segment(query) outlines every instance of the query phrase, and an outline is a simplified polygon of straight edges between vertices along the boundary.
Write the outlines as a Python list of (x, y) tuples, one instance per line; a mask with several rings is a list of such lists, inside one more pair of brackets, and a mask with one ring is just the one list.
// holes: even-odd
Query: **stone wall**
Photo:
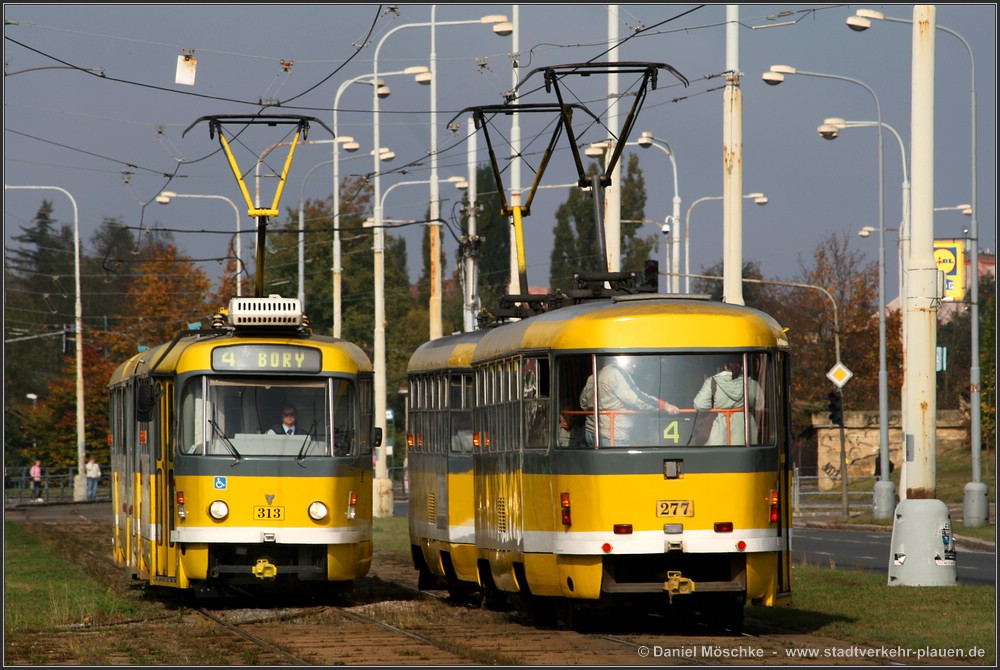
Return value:
[[(880, 433), (878, 412), (844, 411), (844, 443), (848, 477), (873, 476), (878, 457)], [(827, 412), (813, 414), (812, 421), (817, 437), (817, 469), (819, 490), (839, 489), (840, 485), (841, 456), (840, 427), (829, 424), (829, 416)], [(936, 433), (936, 449), (938, 453), (954, 449), (968, 447), (967, 426), (962, 412), (958, 410), (941, 410), (937, 412)], [(900, 412), (892, 411), (889, 416), (888, 444), (890, 460), (897, 469), (903, 463)]]

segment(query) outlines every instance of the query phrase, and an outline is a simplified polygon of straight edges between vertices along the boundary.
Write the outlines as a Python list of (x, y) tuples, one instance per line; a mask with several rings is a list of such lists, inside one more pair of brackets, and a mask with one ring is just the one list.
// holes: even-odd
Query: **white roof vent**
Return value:
[(300, 301), (296, 298), (284, 298), (279, 295), (271, 295), (266, 298), (236, 297), (231, 299), (229, 310), (229, 322), (231, 326), (286, 327), (297, 327), (303, 325), (303, 317)]

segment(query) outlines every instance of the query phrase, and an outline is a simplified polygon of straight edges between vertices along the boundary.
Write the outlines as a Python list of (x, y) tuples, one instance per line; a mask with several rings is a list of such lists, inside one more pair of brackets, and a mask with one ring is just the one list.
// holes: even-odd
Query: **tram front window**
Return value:
[(358, 398), (354, 385), (348, 380), (334, 379), (278, 381), (271, 379), (238, 379), (201, 376), (187, 381), (181, 394), (178, 450), (183, 454), (237, 458), (248, 456), (318, 457), (334, 455), (344, 456), (356, 453), (358, 430)]
[[(564, 356), (559, 362), (558, 415), (563, 420), (555, 427), (558, 445), (565, 448), (670, 447), (707, 446), (751, 446), (774, 443), (773, 406), (775, 399), (772, 359), (765, 353), (729, 352), (723, 353), (596, 355)], [(582, 430), (584, 439), (572, 437)]]

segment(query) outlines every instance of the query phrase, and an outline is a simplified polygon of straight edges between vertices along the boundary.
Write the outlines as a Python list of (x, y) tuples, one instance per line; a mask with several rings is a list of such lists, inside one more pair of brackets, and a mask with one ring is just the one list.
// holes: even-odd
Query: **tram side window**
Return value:
[(523, 394), (526, 442), (526, 448), (544, 448), (548, 445), (550, 433), (550, 410), (549, 367), (547, 358), (528, 358), (524, 360), (523, 371)]
[(449, 390), (449, 406), (452, 426), (451, 441), (451, 452), (456, 453), (471, 453), (473, 445), (472, 424), (472, 376), (466, 373), (453, 375), (450, 379)]

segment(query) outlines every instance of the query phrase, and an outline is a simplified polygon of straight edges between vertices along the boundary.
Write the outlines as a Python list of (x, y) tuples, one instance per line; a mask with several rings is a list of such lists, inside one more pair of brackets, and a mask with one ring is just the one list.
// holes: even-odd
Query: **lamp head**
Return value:
[(834, 124), (823, 124), (818, 126), (817, 130), (824, 139), (833, 140), (839, 136), (839, 130)]
[(871, 20), (867, 18), (859, 16), (849, 16), (846, 20), (848, 27), (857, 32), (862, 32), (871, 27)]
[(754, 203), (760, 206), (764, 206), (764, 205), (768, 204), (769, 200), (766, 196), (761, 196), (754, 199)]
[(765, 83), (769, 85), (774, 86), (778, 85), (784, 81), (784, 74), (771, 71), (769, 71), (762, 74), (762, 79)]
[(432, 80), (432, 76), (430, 72), (426, 72), (415, 75), (415, 79), (418, 84), (425, 85), (429, 85)]
[(170, 191), (163, 191), (155, 197), (155, 201), (159, 204), (169, 204), (172, 199), (178, 195), (174, 192)]
[(512, 34), (513, 30), (513, 23), (508, 21), (504, 21), (499, 23), (494, 24), (492, 31), (499, 36), (508, 36)]
[(385, 99), (391, 95), (391, 88), (387, 85), (379, 85), (376, 89), (376, 94), (379, 99)]
[(647, 131), (642, 132), (637, 140), (637, 143), (640, 147), (647, 148), (653, 145), (654, 138), (652, 133)]

